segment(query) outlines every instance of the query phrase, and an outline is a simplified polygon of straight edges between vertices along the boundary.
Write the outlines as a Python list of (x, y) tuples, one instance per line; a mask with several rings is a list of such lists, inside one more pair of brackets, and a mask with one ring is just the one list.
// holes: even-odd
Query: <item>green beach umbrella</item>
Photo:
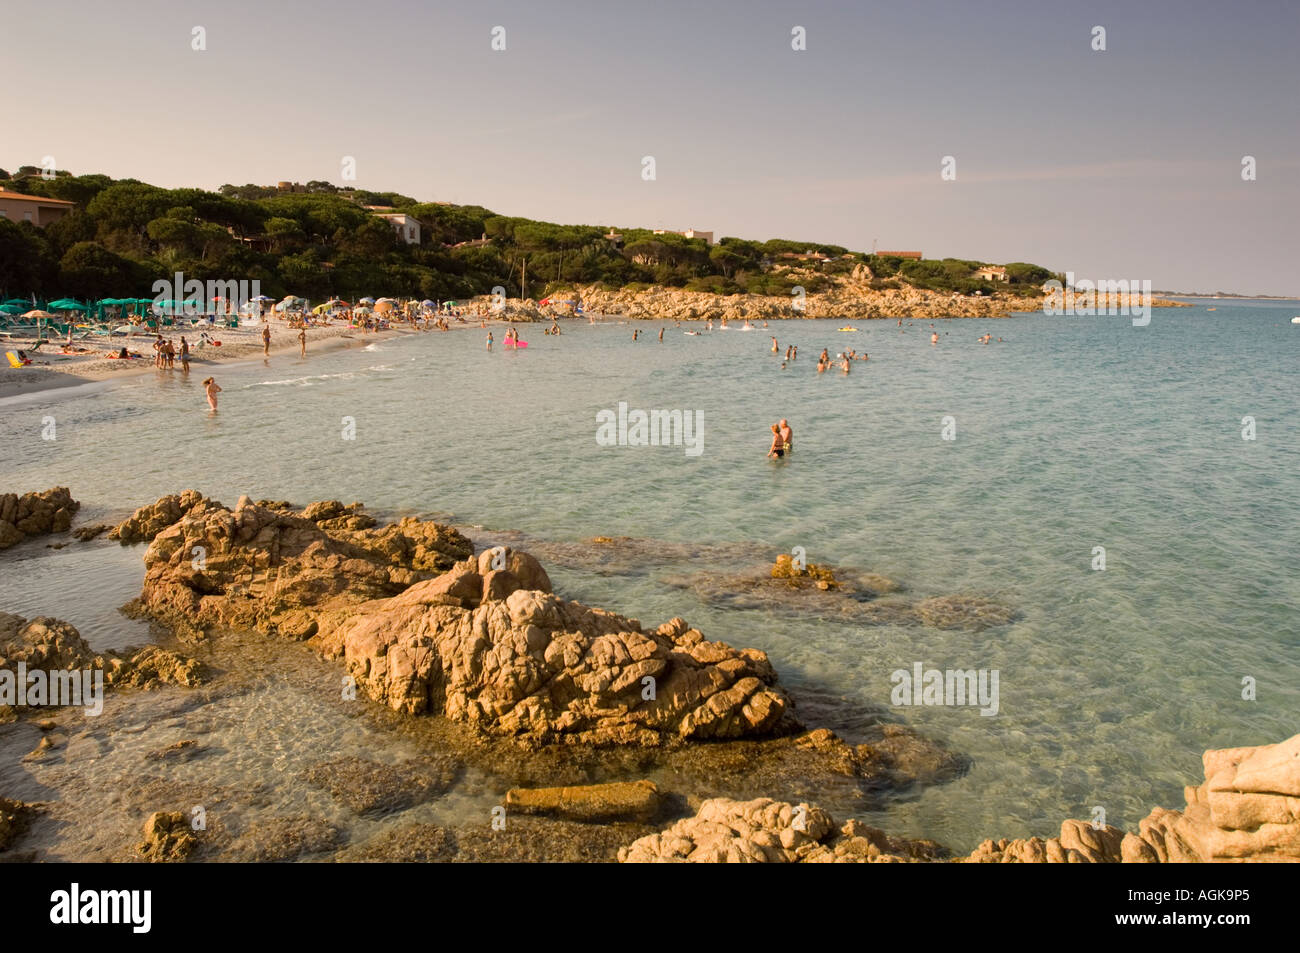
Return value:
[(26, 308), (25, 304), (5, 304), (0, 306), (0, 312), (11, 315), (21, 314)]

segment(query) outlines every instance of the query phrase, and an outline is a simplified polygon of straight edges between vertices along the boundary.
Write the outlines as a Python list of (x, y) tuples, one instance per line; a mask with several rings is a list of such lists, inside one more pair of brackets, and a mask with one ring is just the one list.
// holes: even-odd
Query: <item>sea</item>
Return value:
[[(385, 337), (347, 349), (140, 376), (0, 400), (0, 489), (14, 493), (66, 485), (83, 506), (77, 522), (116, 519), (162, 495), (193, 487), (233, 507), (238, 498), (359, 501), (385, 518), (413, 514), (455, 523), (482, 546), (503, 533), (580, 553), (592, 537), (631, 537), (631, 557), (614, 565), (574, 558), (548, 567), (558, 593), (655, 624), (680, 615), (710, 638), (766, 650), (804, 721), (861, 741), (880, 720), (905, 723), (970, 759), (961, 778), (903, 793), (862, 818), (895, 834), (927, 837), (966, 853), (986, 837), (1052, 836), (1070, 816), (1131, 828), (1155, 806), (1182, 807), (1184, 785), (1200, 783), (1204, 749), (1276, 743), (1300, 730), (1300, 331), (1297, 301), (1185, 299), (1191, 307), (1155, 309), (1145, 327), (1122, 315), (940, 320), (776, 321), (750, 329), (603, 318), (567, 320), (556, 337), (522, 324), (527, 349), (486, 348), (483, 328)], [(794, 551), (813, 563), (880, 573), (902, 584), (910, 598), (953, 595), (987, 599), (1015, 609), (1015, 621), (981, 630), (862, 624), (808, 607), (736, 605), (679, 582), (756, 570)], [(101, 541), (50, 548), (48, 536), (0, 553), (0, 611), (65, 618), (100, 650), (148, 640), (148, 628), (116, 611), (140, 591), (143, 549)], [(339, 731), (335, 743), (363, 743), (280, 694), (258, 700), (256, 685), (239, 718), (248, 738), (274, 733), (277, 752), (263, 760), (240, 752), (236, 736), (202, 769), (236, 784)], [(998, 673), (997, 713), (970, 705), (903, 704), (894, 689), (916, 667)], [(600, 419), (636, 410), (690, 413), (697, 446), (597, 440)], [(130, 769), (111, 755), (138, 742), (100, 737), (95, 757), (79, 762), (90, 781)], [(786, 418), (796, 435), (788, 457), (770, 459), (771, 424)], [(850, 368), (815, 371), (821, 349), (870, 355)], [(209, 414), (200, 381), (212, 373), (222, 388), (219, 414)], [(445, 812), (487, 810), (472, 797), (450, 798)]]

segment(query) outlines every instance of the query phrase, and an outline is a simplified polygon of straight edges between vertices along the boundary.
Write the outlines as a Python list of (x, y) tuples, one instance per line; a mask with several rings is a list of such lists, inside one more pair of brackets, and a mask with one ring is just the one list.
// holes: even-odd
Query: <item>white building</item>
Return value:
[(409, 244), (420, 244), (420, 223), (415, 219), (402, 213), (377, 213), (377, 217), (384, 219), (394, 228), (399, 238)]
[(980, 280), (1005, 281), (1009, 280), (1005, 267), (999, 266), (986, 266), (975, 271), (975, 277)]
[(661, 229), (656, 229), (653, 233), (657, 235), (668, 234), (677, 234), (690, 239), (704, 239), (707, 245), (712, 245), (714, 240), (712, 231), (701, 231), (690, 228), (683, 231), (673, 231)]

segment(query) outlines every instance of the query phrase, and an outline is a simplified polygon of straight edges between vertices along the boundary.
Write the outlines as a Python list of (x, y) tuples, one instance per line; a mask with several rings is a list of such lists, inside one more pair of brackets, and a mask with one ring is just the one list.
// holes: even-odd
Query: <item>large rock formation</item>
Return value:
[[(171, 624), (182, 636), (197, 636), (209, 626), (237, 626), (293, 638), (307, 638), (315, 633), (317, 612), (394, 595), (472, 555), (472, 544), (454, 529), (410, 518), (381, 528), (373, 528), (373, 519), (332, 500), (314, 504), (298, 514), (281, 504), (258, 505), (242, 497), (234, 511), (200, 497), (174, 523), (157, 531), (145, 555), (146, 575), (139, 606), (146, 613)], [(166, 518), (184, 508), (185, 494), (171, 504), (166, 497), (153, 507), (166, 507)], [(132, 539), (154, 528), (157, 522), (147, 518), (128, 534)], [(119, 539), (129, 536), (119, 526)]]
[(1178, 862), (1300, 862), (1300, 734), (1280, 743), (1254, 747), (1208, 750), (1203, 754), (1204, 784), (1185, 788), (1186, 807), (1182, 811), (1157, 808), (1139, 824), (1138, 833), (1126, 833), (1109, 826), (1097, 829), (1082, 821), (1068, 820), (1062, 826), (1059, 838), (985, 841), (968, 857), (969, 862), (989, 863), (1094, 862), (1155, 863)]
[(943, 848), (931, 842), (891, 838), (881, 831), (851, 820), (837, 831), (832, 817), (816, 805), (786, 803), (764, 797), (744, 802), (718, 797), (704, 802), (694, 817), (680, 820), (665, 831), (640, 838), (618, 852), (619, 862), (756, 863), (837, 863), (910, 862), (939, 859), (945, 855)]
[[(102, 671), (104, 684), (108, 686), (128, 686), (148, 689), (164, 682), (190, 687), (200, 684), (203, 679), (202, 668), (198, 662), (157, 646), (149, 646), (127, 655), (110, 652), (100, 654), (94, 653), (75, 627), (61, 620), (45, 617), (28, 620), (13, 614), (0, 612), (0, 670), (17, 673), (19, 664), (23, 662), (26, 672), (74, 672), (88, 669)], [(13, 720), (18, 706), (0, 703), (0, 722)]]
[(55, 487), (48, 490), (19, 495), (11, 493), (0, 494), (0, 549), (6, 549), (32, 536), (65, 532), (70, 529), (73, 516), (81, 505), (72, 499), (68, 487)]
[(492, 569), (490, 552), (435, 579), (416, 584), (397, 597), (367, 603), (348, 612), (321, 615), (318, 644), (327, 656), (344, 658), (348, 670), (372, 698), (407, 713), (434, 711), (494, 734), (512, 735), (533, 742), (656, 745), (670, 738), (717, 739), (772, 734), (790, 705), (764, 652), (709, 641), (679, 618), (647, 631), (638, 621), (555, 597), (542, 569), (529, 555), (508, 550), (507, 568)]

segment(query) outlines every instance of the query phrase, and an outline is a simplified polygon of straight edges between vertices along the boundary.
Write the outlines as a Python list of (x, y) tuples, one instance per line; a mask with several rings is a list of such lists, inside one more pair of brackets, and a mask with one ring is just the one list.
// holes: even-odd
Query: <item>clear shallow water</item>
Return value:
[[(919, 706), (891, 712), (973, 758), (971, 773), (874, 817), (882, 826), (968, 849), (983, 837), (1054, 833), (1061, 820), (1103, 805), (1109, 822), (1131, 828), (1153, 805), (1180, 806), (1182, 785), (1198, 779), (1203, 748), (1273, 742), (1295, 733), (1300, 705), (1300, 585), (1290, 567), (1300, 546), (1296, 383), (1300, 304), (1222, 301), (1155, 313), (1145, 329), (1122, 317), (939, 321), (940, 347), (928, 345), (929, 322), (860, 321), (858, 334), (837, 334), (835, 322), (795, 322), (688, 337), (669, 324), (660, 345), (656, 324), (569, 326), (558, 340), (526, 327), (527, 351), (485, 353), (481, 330), (381, 340), (370, 347), (214, 369), (222, 388), (220, 416), (208, 417), (196, 370), (189, 378), (145, 376), (69, 397), (56, 392), (0, 402), (0, 487), (21, 491), (64, 483), (83, 504), (83, 521), (193, 486), (232, 505), (238, 497), (364, 500), (373, 510), (451, 515), (459, 522), (562, 540), (618, 534), (687, 543), (747, 543), (760, 561), (803, 545), (810, 560), (869, 569), (903, 581), (914, 595), (977, 594), (1016, 605), (1023, 617), (1011, 625), (970, 634), (915, 627), (866, 627), (705, 605), (689, 592), (665, 585), (655, 565), (619, 577), (559, 568), (552, 575), (563, 594), (654, 623), (681, 614), (712, 638), (764, 648), (789, 686), (846, 700), (842, 729), (851, 736), (853, 713), (889, 706), (891, 671), (912, 666), (999, 669), (1000, 714)], [(138, 629), (110, 611), (138, 592), (138, 552), (97, 545), (46, 551), (38, 541), (0, 555), (0, 610), (64, 615), (100, 646), (142, 641)], [(705, 448), (697, 459), (676, 448), (606, 448), (595, 444), (595, 414), (624, 400), (633, 408), (702, 410)], [(766, 460), (768, 424), (788, 416), (799, 448), (787, 463)], [(821, 346), (870, 352), (848, 375), (814, 373)], [(782, 372), (768, 336), (800, 346), (800, 358)], [(1240, 700), (1243, 675), (1259, 679), (1259, 701)], [(736, 571), (726, 560), (696, 560), (694, 571)], [(56, 416), (58, 440), (40, 440), (42, 416)], [(1107, 548), (1107, 571), (1090, 571), (1093, 546)], [(943, 416), (956, 418), (957, 440), (940, 439)], [(1256, 418), (1257, 440), (1240, 439), (1244, 415)], [(342, 417), (356, 418), (356, 440), (341, 440)], [(986, 330), (1006, 343), (975, 344)]]

